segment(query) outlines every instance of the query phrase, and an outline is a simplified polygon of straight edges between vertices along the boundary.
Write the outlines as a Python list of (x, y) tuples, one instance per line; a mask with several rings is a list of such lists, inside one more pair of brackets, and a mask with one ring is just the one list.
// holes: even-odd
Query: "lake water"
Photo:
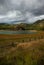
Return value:
[(0, 34), (36, 34), (36, 32), (24, 31), (0, 31)]

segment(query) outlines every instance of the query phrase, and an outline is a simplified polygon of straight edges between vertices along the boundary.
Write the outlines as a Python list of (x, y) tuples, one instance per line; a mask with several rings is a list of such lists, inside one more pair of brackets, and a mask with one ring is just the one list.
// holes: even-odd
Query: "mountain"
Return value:
[(40, 20), (34, 21), (36, 22), (32, 24), (44, 24), (44, 19)]
[[(13, 23), (8, 24), (10, 23), (0, 23), (0, 29), (9, 30), (44, 30), (44, 19), (40, 20), (39, 20), (32, 24), (24, 23), (14, 24), (14, 20)], [(18, 22), (17, 20), (16, 22)]]

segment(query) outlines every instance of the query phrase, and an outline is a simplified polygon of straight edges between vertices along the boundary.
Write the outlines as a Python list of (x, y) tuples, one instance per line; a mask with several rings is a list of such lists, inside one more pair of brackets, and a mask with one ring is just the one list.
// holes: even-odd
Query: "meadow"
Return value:
[(43, 32), (40, 31), (35, 34), (9, 34), (11, 35), (7, 34), (3, 34), (5, 35), (0, 34), (0, 65), (44, 65), (44, 32), (42, 31)]
[(20, 42), (18, 43), (22, 42), (26, 42), (27, 40), (27, 42), (35, 40), (43, 39), (44, 37), (44, 32), (42, 31), (38, 31), (37, 33), (33, 34), (0, 34), (0, 42), (5, 43), (6, 42), (10, 42), (8, 41), (13, 42), (17, 42), (15, 43)]

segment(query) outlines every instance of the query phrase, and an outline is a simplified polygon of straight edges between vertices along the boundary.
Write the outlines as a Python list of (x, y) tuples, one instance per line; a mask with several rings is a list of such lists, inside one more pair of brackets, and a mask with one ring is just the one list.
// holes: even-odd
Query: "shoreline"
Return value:
[(0, 30), (1, 31), (28, 31), (33, 32), (37, 32), (37, 30)]

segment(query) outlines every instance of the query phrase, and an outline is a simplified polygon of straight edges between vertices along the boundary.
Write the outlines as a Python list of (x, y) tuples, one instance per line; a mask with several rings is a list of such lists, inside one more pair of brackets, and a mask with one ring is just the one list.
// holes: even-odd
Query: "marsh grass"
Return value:
[[(16, 46), (16, 50), (11, 51), (11, 52), (6, 54), (6, 52), (5, 52), (5, 55), (4, 55), (0, 57), (0, 65), (44, 65), (44, 41), (40, 41), (36, 43), (35, 41), (34, 43), (30, 43), (31, 44), (31, 46), (28, 44), (28, 47), (27, 46), (24, 46), (24, 47), (22, 46), (23, 44), (21, 43), (20, 45), (18, 44), (19, 46), (18, 47)], [(24, 45), (27, 45), (27, 44), (24, 44)], [(9, 48), (8, 51), (10, 51)], [(12, 47), (11, 47), (12, 48)], [(24, 48), (25, 47), (25, 48)], [(15, 49), (15, 48), (14, 48)]]
[(31, 34), (16, 35), (0, 35), (0, 65), (44, 65), (44, 33), (40, 32), (40, 33), (35, 34), (31, 35), (33, 34), (29, 35)]

